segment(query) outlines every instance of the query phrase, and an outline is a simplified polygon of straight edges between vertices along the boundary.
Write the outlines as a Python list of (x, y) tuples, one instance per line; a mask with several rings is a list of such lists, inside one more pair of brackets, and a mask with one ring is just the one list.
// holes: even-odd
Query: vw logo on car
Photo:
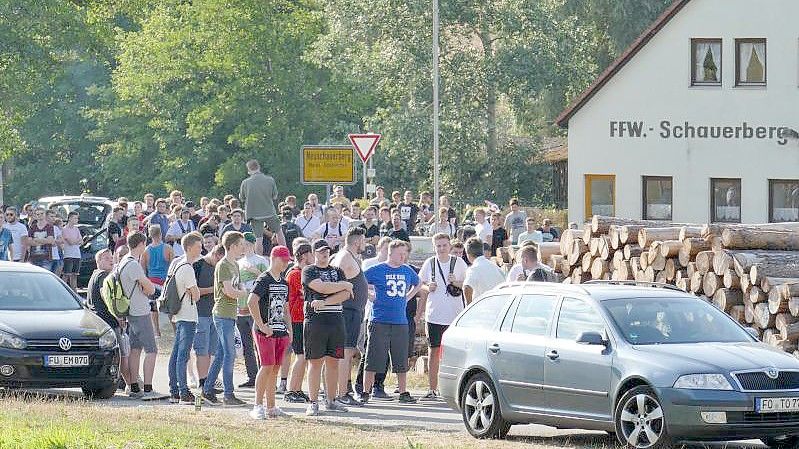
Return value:
[(70, 339), (65, 337), (63, 337), (59, 339), (59, 347), (64, 351), (68, 351), (72, 348), (72, 343)]

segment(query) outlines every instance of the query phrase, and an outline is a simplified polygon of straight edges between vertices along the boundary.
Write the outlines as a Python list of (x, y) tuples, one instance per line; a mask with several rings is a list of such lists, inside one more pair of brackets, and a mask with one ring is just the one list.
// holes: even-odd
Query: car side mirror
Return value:
[(581, 333), (577, 340), (577, 343), (587, 345), (594, 345), (605, 346), (607, 343), (605, 339), (601, 333), (592, 331), (590, 332), (585, 332)]
[(753, 337), (758, 340), (760, 340), (760, 336), (757, 330), (751, 327), (746, 327), (745, 329), (749, 335), (750, 334)]

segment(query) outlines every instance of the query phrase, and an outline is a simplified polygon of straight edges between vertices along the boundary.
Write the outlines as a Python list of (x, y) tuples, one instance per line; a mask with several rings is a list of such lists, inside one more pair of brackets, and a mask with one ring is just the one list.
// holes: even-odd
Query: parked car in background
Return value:
[(88, 398), (111, 398), (117, 389), (120, 358), (118, 343), (114, 331), (101, 319), (86, 307), (78, 296), (54, 274), (33, 265), (7, 262), (0, 262), (0, 388), (10, 389), (25, 388), (81, 388)]
[(562, 428), (578, 428), (611, 432), (627, 447), (641, 449), (666, 447), (675, 442), (760, 439), (769, 447), (795, 447), (799, 439), (799, 359), (758, 341), (751, 333), (713, 305), (668, 285), (605, 281), (573, 286), (549, 283), (508, 283), (488, 292), (463, 311), (444, 335), (440, 380), (441, 394), (453, 408), (461, 412), (466, 428), (475, 438), (504, 437), (513, 424), (537, 423)]
[(85, 242), (81, 248), (81, 268), (78, 280), (79, 287), (85, 287), (92, 273), (96, 267), (94, 256), (99, 250), (108, 247), (108, 240), (106, 230), (108, 219), (114, 205), (108, 198), (84, 196), (56, 196), (42, 198), (37, 201), (35, 205), (55, 210), (65, 222), (68, 214), (73, 211), (78, 212), (79, 216), (78, 226)]

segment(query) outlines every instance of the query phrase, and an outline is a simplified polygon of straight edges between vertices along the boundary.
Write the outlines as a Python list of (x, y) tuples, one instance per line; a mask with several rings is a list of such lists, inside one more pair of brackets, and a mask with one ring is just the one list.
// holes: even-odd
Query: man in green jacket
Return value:
[(263, 240), (264, 230), (269, 229), (277, 238), (279, 245), (285, 245), (285, 238), (282, 232), (279, 219), (276, 212), (274, 201), (278, 199), (278, 193), (274, 179), (270, 176), (262, 174), (259, 162), (255, 160), (249, 160), (246, 165), (249, 177), (242, 181), (239, 194), (239, 198), (244, 204), (246, 218), (251, 225), (256, 238), (256, 251), (259, 255), (263, 255), (264, 249)]

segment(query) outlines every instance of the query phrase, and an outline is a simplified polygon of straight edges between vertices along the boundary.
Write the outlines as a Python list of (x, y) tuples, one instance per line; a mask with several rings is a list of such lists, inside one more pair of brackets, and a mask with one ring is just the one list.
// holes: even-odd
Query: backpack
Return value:
[(188, 291), (184, 291), (183, 295), (179, 295), (177, 286), (176, 275), (182, 266), (191, 265), (185, 262), (176, 267), (172, 273), (168, 275), (158, 301), (159, 306), (158, 310), (171, 316), (176, 315), (180, 310), (182, 306), (182, 302), (187, 292)]
[[(131, 291), (131, 295), (126, 294), (123, 287), (121, 276), (125, 268), (133, 259), (128, 259), (128, 261), (117, 270), (114, 270), (105, 277), (101, 289), (101, 297), (109, 312), (116, 318), (123, 318), (128, 316), (130, 305), (130, 297), (134, 291)], [(138, 280), (134, 284), (133, 290), (135, 290)]]

